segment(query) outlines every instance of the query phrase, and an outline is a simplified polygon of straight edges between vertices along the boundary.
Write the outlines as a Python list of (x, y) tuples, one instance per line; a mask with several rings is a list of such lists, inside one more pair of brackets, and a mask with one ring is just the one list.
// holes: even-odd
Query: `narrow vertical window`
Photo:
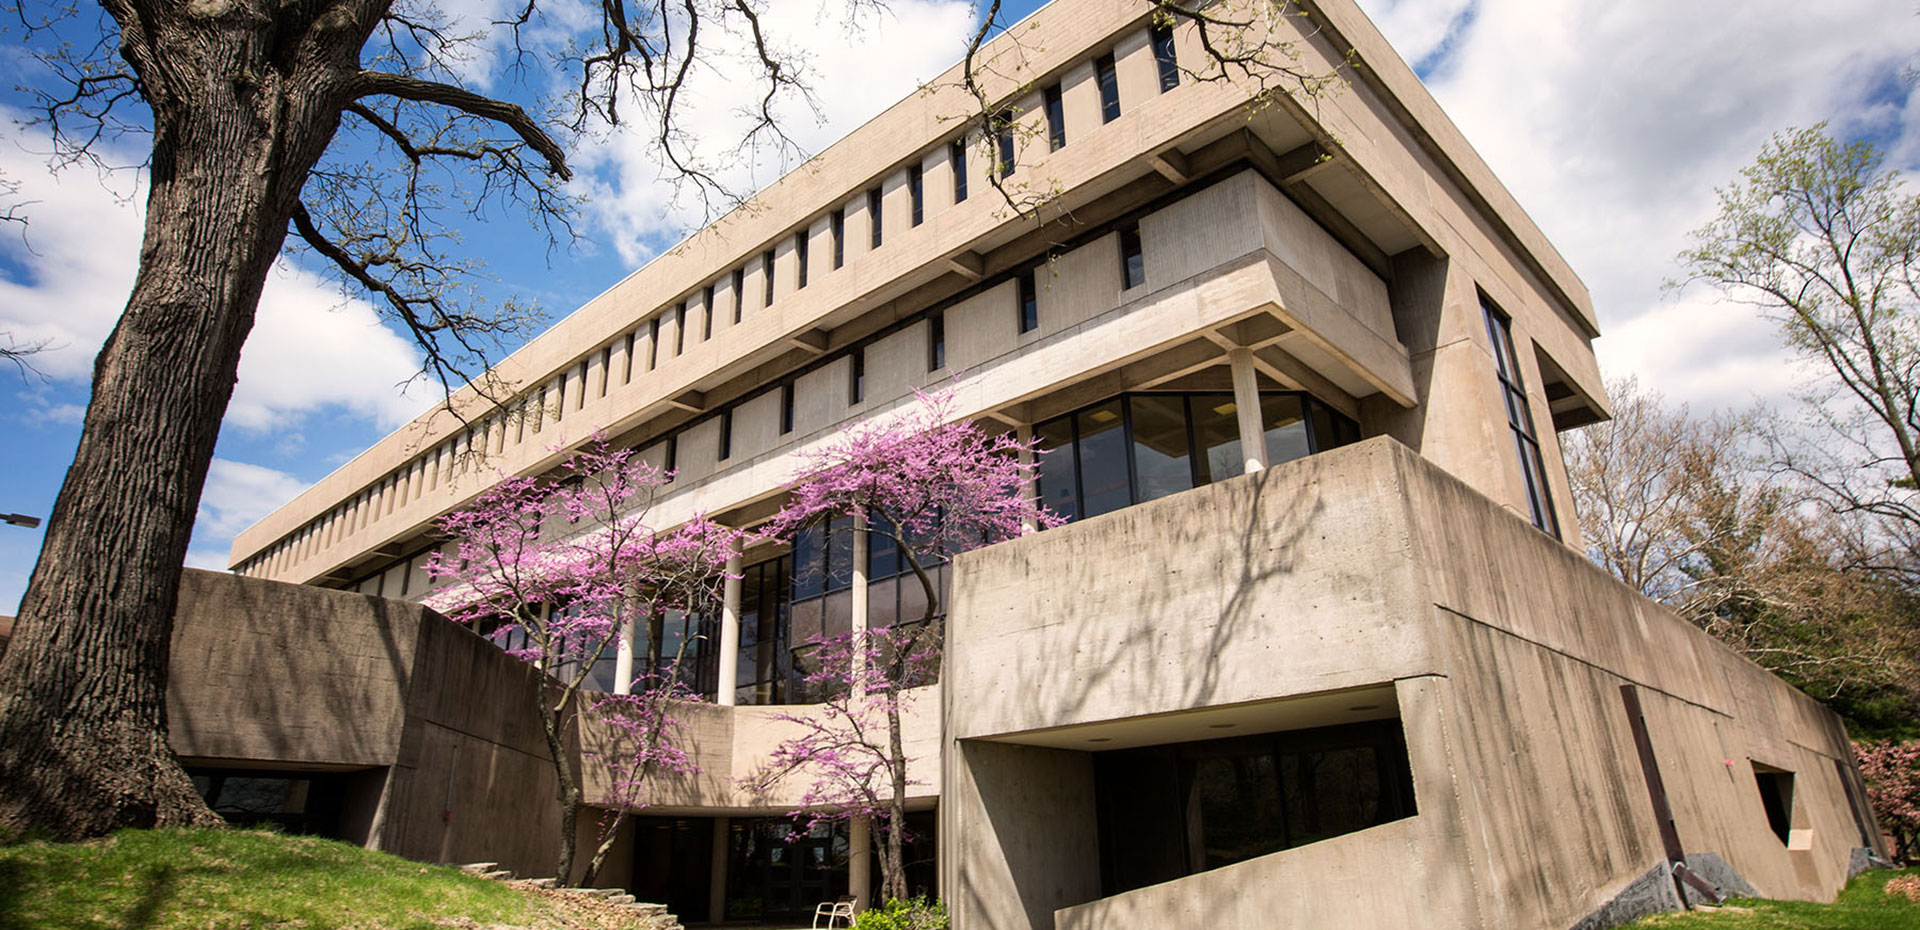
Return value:
[(677, 470), (677, 436), (669, 436), (665, 442), (665, 449), (663, 459), (663, 471), (667, 473), (669, 480)]
[(1560, 532), (1545, 474), (1543, 460), (1511, 334), (1511, 320), (1483, 298), (1482, 304), (1507, 417), (1524, 481), (1531, 522), (1538, 528), (1559, 539)]
[(830, 234), (832, 242), (832, 268), (836, 270), (844, 266), (844, 210), (836, 209), (830, 215)]
[(732, 322), (738, 324), (743, 320), (744, 267), (733, 270), (731, 283), (733, 307)]
[(633, 367), (633, 359), (636, 336), (636, 332), (629, 332), (625, 339), (625, 352), (623, 366), (623, 373), (622, 384), (630, 383)]
[(911, 225), (916, 227), (922, 223), (924, 218), (924, 198), (923, 169), (921, 165), (915, 164), (908, 169), (908, 182), (911, 210)]
[(966, 201), (968, 194), (968, 187), (966, 149), (965, 138), (953, 141), (950, 145), (950, 161), (953, 177), (953, 199), (956, 204)]
[(714, 306), (714, 287), (710, 285), (704, 288), (702, 298), (703, 316), (702, 341), (711, 339), (713, 330)]
[(600, 369), (600, 377), (598, 391), (598, 397), (605, 397), (611, 377), (612, 345), (603, 347)]
[(1101, 100), (1103, 123), (1110, 122), (1119, 117), (1121, 112), (1115, 61), (1113, 54), (1109, 53), (1098, 57), (1095, 61), (1096, 80)]
[(864, 401), (864, 384), (865, 374), (864, 349), (854, 349), (850, 356), (849, 365), (849, 404), (858, 404)]
[(1043, 90), (1043, 100), (1050, 151), (1056, 151), (1066, 145), (1066, 133), (1061, 86), (1056, 84)]
[(805, 229), (796, 234), (794, 242), (794, 248), (797, 264), (796, 289), (806, 288), (808, 280), (809, 236)]
[(1121, 231), (1120, 239), (1123, 279), (1123, 291), (1145, 284), (1144, 263), (1140, 234), (1137, 226), (1131, 226)]
[(774, 277), (775, 253), (773, 249), (767, 249), (762, 256), (762, 265), (764, 286), (763, 301), (763, 306), (770, 307), (774, 301), (775, 290)]
[(928, 320), (928, 371), (936, 371), (946, 366), (944, 319), (943, 313), (933, 313)]
[(882, 189), (877, 186), (866, 191), (866, 209), (870, 230), (870, 250), (879, 248), (883, 240), (882, 209)]
[(795, 410), (794, 383), (790, 381), (781, 385), (780, 392), (780, 419), (779, 432), (784, 435), (792, 432), (794, 428)]
[(649, 371), (654, 370), (657, 366), (660, 337), (660, 316), (656, 315), (649, 322), (649, 354), (647, 366)]
[(721, 412), (719, 420), (718, 461), (724, 461), (731, 457), (731, 447), (733, 420), (733, 412), (730, 408)]
[(1180, 74), (1176, 56), (1173, 32), (1170, 24), (1156, 24), (1150, 31), (1153, 53), (1157, 64), (1160, 88), (1163, 93), (1172, 90), (1180, 84)]
[(991, 121), (996, 141), (998, 164), (997, 169), (999, 177), (1006, 178), (1014, 171), (1015, 148), (1014, 143), (1014, 113), (1009, 109), (996, 115)]
[(1019, 333), (1028, 333), (1038, 328), (1037, 296), (1037, 284), (1034, 269), (1028, 269), (1020, 274), (1018, 281), (1019, 318), (1018, 319)]
[(688, 312), (687, 304), (684, 300), (677, 306), (676, 317), (674, 355), (677, 356), (683, 353), (687, 328)]

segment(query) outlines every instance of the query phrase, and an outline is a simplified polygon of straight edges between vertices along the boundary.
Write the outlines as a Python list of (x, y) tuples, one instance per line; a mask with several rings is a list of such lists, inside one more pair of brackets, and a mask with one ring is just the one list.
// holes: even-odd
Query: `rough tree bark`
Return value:
[(182, 565), (219, 428), (266, 275), (280, 251), (303, 183), (335, 132), (372, 19), (330, 5), (215, 2), (143, 4), (114, 1), (106, 4), (122, 30), (122, 55), (140, 76), (153, 113), (154, 142), (141, 261), (133, 292), (98, 358), (81, 441), (49, 519), (45, 541), (0, 669), (0, 833), (39, 829), (66, 838), (96, 835), (117, 827), (216, 823), (168, 748), (164, 701), (171, 626)]

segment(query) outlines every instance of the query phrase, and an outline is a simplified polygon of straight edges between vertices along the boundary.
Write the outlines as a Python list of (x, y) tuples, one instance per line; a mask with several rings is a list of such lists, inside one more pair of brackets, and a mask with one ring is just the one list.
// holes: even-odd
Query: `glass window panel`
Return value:
[(1311, 418), (1313, 426), (1315, 451), (1325, 451), (1339, 446), (1336, 432), (1335, 419), (1339, 415), (1323, 404), (1314, 401), (1311, 406)]
[[(868, 561), (868, 574), (870, 579), (887, 578), (899, 573), (902, 569), (897, 545), (891, 536), (876, 532), (868, 535), (869, 556)], [(870, 518), (870, 525), (878, 525), (881, 521)]]
[(918, 584), (910, 578), (889, 578), (891, 579), (869, 584), (867, 628), (878, 629), (890, 626), (899, 621), (899, 595), (902, 581)]
[(1132, 502), (1126, 438), (1120, 399), (1115, 399), (1076, 414), (1079, 438), (1078, 446), (1083, 515), (1089, 517), (1126, 507)]
[(1289, 753), (1282, 756), (1290, 845), (1295, 846), (1349, 833), (1383, 822), (1382, 791), (1378, 753), (1374, 746), (1357, 746), (1311, 752)]
[(1135, 479), (1137, 484), (1136, 502), (1149, 501), (1192, 488), (1193, 484), (1184, 396), (1180, 395), (1156, 395), (1135, 395), (1130, 399)]
[(1271, 394), (1262, 396), (1262, 414), (1269, 465), (1275, 465), (1303, 457), (1311, 452), (1301, 397), (1293, 394)]
[(798, 646), (824, 639), (824, 601), (820, 597), (796, 602), (791, 606), (791, 644)]
[(852, 604), (851, 591), (843, 590), (828, 594), (824, 600), (825, 607), (824, 620), (824, 635), (830, 639), (845, 635), (851, 631), (851, 610)]
[(798, 600), (819, 596), (825, 589), (824, 559), (825, 537), (823, 528), (817, 526), (805, 528), (797, 533), (794, 540), (793, 599)]
[(828, 529), (826, 587), (828, 591), (843, 590), (851, 585), (854, 542), (854, 532), (851, 517), (842, 517), (831, 520)]
[(1211, 869), (1274, 852), (1287, 847), (1284, 815), (1281, 804), (1279, 778), (1269, 746), (1262, 741), (1245, 752), (1192, 760), (1189, 785), (1189, 810), (1195, 821), (1189, 823), (1191, 869), (1195, 871)]
[(1073, 520), (1079, 517), (1077, 482), (1076, 478), (1077, 466), (1072, 433), (1072, 417), (1063, 417), (1037, 425), (1034, 431), (1041, 453), (1038, 458), (1037, 481), (1041, 503), (1064, 519)]
[(1241, 474), (1246, 464), (1240, 445), (1236, 402), (1232, 394), (1196, 394), (1188, 397), (1195, 443), (1200, 456), (1198, 464), (1200, 484), (1206, 484)]
[[(914, 622), (920, 620), (925, 614), (927, 599), (925, 585), (915, 576), (909, 572), (900, 577), (897, 591), (899, 604), (897, 611), (901, 622)], [(938, 582), (940, 568), (936, 568), (928, 574)]]

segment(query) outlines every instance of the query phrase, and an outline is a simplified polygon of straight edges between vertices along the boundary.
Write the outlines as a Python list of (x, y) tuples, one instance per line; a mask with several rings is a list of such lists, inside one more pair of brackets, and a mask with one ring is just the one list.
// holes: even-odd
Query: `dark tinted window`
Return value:
[(868, 190), (866, 194), (866, 205), (870, 230), (870, 248), (877, 249), (882, 244), (883, 238), (882, 211), (882, 188), (876, 187)]
[(1076, 415), (1083, 516), (1092, 517), (1132, 504), (1128, 456), (1128, 442), (1124, 427), (1122, 401), (1116, 399), (1085, 410)]
[(1018, 325), (1019, 332), (1024, 333), (1035, 330), (1038, 325), (1037, 298), (1037, 284), (1034, 270), (1030, 269), (1021, 273), (1018, 279), (1019, 318)]
[(953, 177), (953, 199), (956, 204), (966, 201), (968, 194), (967, 161), (965, 140), (961, 139), (950, 143), (950, 161)]
[(944, 314), (936, 313), (928, 317), (928, 371), (936, 371), (946, 366), (944, 322)]
[(1061, 87), (1056, 84), (1043, 90), (1043, 103), (1047, 125), (1050, 150), (1058, 150), (1066, 144), (1066, 132)]
[(1060, 418), (1035, 426), (1034, 433), (1044, 454), (1039, 456), (1037, 481), (1041, 502), (1050, 510), (1068, 520), (1078, 519), (1081, 515), (1078, 507), (1077, 462), (1073, 439), (1073, 417)]
[(1137, 395), (1129, 398), (1135, 480), (1134, 502), (1143, 502), (1193, 488), (1192, 462), (1189, 456), (1190, 439), (1183, 395)]
[(830, 233), (832, 241), (832, 267), (837, 270), (844, 265), (844, 210), (835, 210), (830, 215)]
[(1131, 289), (1145, 284), (1143, 251), (1138, 227), (1128, 227), (1120, 232), (1120, 243), (1122, 259), (1123, 289)]
[(1001, 178), (1009, 176), (1015, 167), (1014, 122), (1015, 117), (1012, 111), (1004, 111), (994, 117), (992, 122), (996, 141), (998, 160), (998, 173)]
[(1096, 78), (1101, 100), (1103, 122), (1110, 122), (1119, 117), (1121, 112), (1117, 81), (1117, 73), (1113, 56), (1109, 53), (1098, 57), (1095, 62)]
[(1177, 61), (1173, 33), (1170, 25), (1156, 25), (1150, 30), (1151, 42), (1158, 69), (1160, 91), (1165, 92), (1177, 87), (1180, 82), (1180, 73)]
[(910, 199), (911, 225), (918, 226), (924, 221), (924, 195), (923, 170), (921, 166), (916, 164), (910, 167), (908, 173), (908, 184)]

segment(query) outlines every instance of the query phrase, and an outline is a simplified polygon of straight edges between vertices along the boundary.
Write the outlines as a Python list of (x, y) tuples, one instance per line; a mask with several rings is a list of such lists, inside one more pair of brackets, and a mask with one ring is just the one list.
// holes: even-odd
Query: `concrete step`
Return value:
[(647, 918), (660, 917), (671, 917), (666, 905), (642, 902), (634, 902), (626, 905), (627, 909)]
[(506, 881), (514, 879), (513, 873), (509, 870), (496, 870), (480, 873), (482, 877), (498, 881)]
[(461, 864), (457, 866), (461, 871), (476, 875), (483, 875), (486, 873), (497, 869), (499, 864), (496, 862), (476, 862), (472, 863)]
[(637, 899), (630, 894), (621, 893), (623, 894), (609, 895), (605, 899), (608, 903), (618, 905), (625, 905), (635, 903)]
[(616, 888), (583, 888), (579, 889), (571, 889), (577, 893), (593, 896), (605, 899), (624, 894), (624, 889)]
[(541, 878), (525, 879), (525, 883), (535, 888), (548, 889), (554, 889), (558, 884), (556, 878), (546, 877)]

